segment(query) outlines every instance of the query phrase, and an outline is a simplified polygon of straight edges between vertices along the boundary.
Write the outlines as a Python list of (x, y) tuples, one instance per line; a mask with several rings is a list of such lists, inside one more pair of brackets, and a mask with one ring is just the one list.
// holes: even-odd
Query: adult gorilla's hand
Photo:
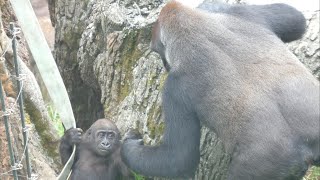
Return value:
[(137, 129), (129, 129), (129, 131), (125, 133), (123, 140), (124, 143), (128, 143), (130, 140), (130, 142), (136, 144), (141, 145), (145, 144), (143, 142), (142, 136)]

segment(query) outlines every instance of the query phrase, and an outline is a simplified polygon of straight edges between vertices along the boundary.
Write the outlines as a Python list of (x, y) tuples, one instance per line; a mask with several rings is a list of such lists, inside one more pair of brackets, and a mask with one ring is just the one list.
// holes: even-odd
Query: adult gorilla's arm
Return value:
[(264, 25), (266, 27), (276, 34), (283, 42), (290, 42), (301, 38), (304, 33), (306, 29), (306, 21), (302, 13), (296, 9), (288, 5), (279, 3), (274, 4), (262, 5), (232, 5), (220, 3), (208, 2), (204, 2), (198, 6), (198, 8), (204, 10), (208, 11), (212, 13), (224, 13), (228, 14), (233, 15), (238, 18), (242, 18), (248, 21), (252, 21), (256, 23)]
[(64, 135), (61, 139), (60, 142), (59, 151), (61, 159), (62, 164), (64, 165), (68, 160), (72, 153), (73, 147), (73, 145), (80, 142), (81, 140), (81, 136), (82, 130), (78, 128), (72, 128), (68, 130), (67, 130)]
[(167, 79), (163, 95), (163, 112), (165, 115), (165, 122), (166, 126), (162, 144), (158, 146), (143, 146), (139, 140), (127, 139), (123, 142), (122, 155), (123, 161), (133, 170), (144, 175), (151, 176), (156, 176), (177, 177), (183, 175), (190, 177), (192, 175), (197, 167), (199, 160), (200, 124), (194, 112), (189, 109), (190, 105), (186, 102), (181, 102), (181, 99), (186, 100), (187, 96), (184, 92), (178, 89), (173, 89), (175, 80), (169, 75)]

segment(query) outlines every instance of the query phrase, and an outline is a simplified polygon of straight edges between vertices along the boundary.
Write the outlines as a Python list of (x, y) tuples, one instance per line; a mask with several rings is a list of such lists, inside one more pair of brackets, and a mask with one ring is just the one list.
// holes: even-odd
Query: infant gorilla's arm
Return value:
[(73, 147), (73, 145), (81, 143), (82, 129), (78, 128), (72, 128), (68, 130), (67, 130), (62, 138), (61, 138), (59, 150), (61, 158), (61, 161), (63, 165), (66, 163), (71, 155)]

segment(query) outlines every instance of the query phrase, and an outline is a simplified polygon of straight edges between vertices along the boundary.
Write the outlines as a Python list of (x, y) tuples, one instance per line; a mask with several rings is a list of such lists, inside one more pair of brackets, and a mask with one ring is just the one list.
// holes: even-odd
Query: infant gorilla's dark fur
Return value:
[(65, 164), (68, 160), (72, 152), (73, 145), (77, 144), (76, 156), (74, 162), (70, 179), (73, 180), (103, 180), (135, 179), (130, 171), (122, 161), (120, 155), (120, 149), (121, 145), (120, 138), (120, 133), (118, 129), (115, 124), (111, 121), (106, 119), (98, 119), (82, 136), (82, 130), (78, 128), (74, 128), (67, 130), (61, 140), (60, 147), (60, 154), (62, 163)]

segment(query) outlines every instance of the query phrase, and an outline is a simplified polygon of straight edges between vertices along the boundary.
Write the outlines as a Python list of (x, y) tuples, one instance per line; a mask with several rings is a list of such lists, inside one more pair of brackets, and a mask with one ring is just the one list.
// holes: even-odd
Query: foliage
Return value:
[(310, 169), (307, 174), (303, 179), (304, 180), (320, 180), (320, 167), (315, 167), (315, 166), (311, 168)]
[(61, 138), (63, 136), (64, 132), (64, 128), (59, 115), (55, 109), (51, 106), (50, 105), (47, 107), (49, 116), (53, 123), (55, 128), (58, 132), (58, 134)]
[(131, 172), (134, 174), (135, 180), (145, 180), (145, 177), (134, 172)]

